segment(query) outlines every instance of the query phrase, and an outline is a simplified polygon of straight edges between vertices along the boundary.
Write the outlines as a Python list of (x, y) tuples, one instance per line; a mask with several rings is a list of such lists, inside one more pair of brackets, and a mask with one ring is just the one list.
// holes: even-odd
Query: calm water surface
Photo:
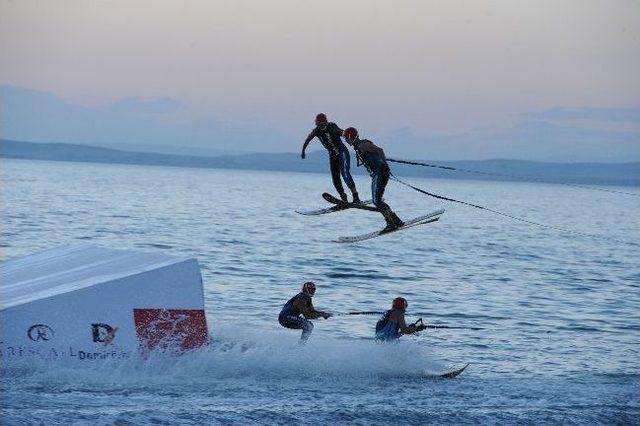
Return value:
[[(0, 257), (4, 259), (63, 244), (90, 242), (114, 248), (130, 248), (198, 258), (202, 269), (212, 347), (179, 359), (160, 358), (81, 369), (53, 368), (43, 365), (2, 369), (1, 424), (397, 424), (557, 423), (639, 424), (640, 310), (640, 198), (544, 184), (408, 179), (412, 183), (438, 193), (594, 237), (531, 226), (482, 211), (431, 199), (390, 182), (386, 199), (402, 217), (409, 218), (440, 207), (447, 209), (441, 221), (355, 245), (338, 245), (329, 241), (338, 236), (364, 233), (385, 225), (378, 213), (351, 211), (316, 217), (299, 216), (294, 209), (326, 205), (319, 194), (332, 188), (328, 175), (4, 160), (0, 162), (2, 227)], [(334, 312), (384, 310), (398, 294), (409, 299), (409, 320), (421, 317), (427, 322), (486, 328), (482, 330), (428, 330), (420, 335), (404, 337), (399, 345), (379, 346), (370, 341), (375, 316), (352, 316), (318, 320), (309, 345), (297, 348), (298, 332), (283, 329), (276, 323), (280, 307), (307, 280), (317, 281), (316, 307)], [(424, 380), (422, 374), (470, 362), (469, 370), (455, 380)], [(368, 179), (360, 175), (356, 183), (367, 194)]]

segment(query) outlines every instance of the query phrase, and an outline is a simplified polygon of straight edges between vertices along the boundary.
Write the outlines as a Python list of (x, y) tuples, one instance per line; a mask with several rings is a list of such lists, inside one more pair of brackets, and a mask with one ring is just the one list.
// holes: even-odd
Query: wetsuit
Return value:
[(390, 176), (390, 170), (383, 150), (368, 140), (364, 139), (354, 141), (353, 146), (356, 151), (359, 166), (361, 161), (364, 164), (372, 178), (372, 197), (374, 205), (378, 208), (385, 218), (388, 225), (395, 225), (400, 226), (402, 223), (389, 206), (383, 200), (383, 195)]
[(303, 146), (306, 147), (311, 140), (316, 137), (320, 140), (322, 144), (327, 150), (329, 154), (330, 167), (333, 184), (335, 188), (341, 196), (345, 193), (340, 176), (341, 176), (352, 193), (357, 193), (354, 181), (350, 173), (350, 155), (348, 149), (341, 140), (341, 136), (343, 132), (334, 122), (328, 122), (324, 130), (318, 126), (313, 129), (306, 138)]
[(392, 321), (389, 318), (392, 312), (396, 311), (396, 309), (392, 309), (385, 312), (381, 318), (376, 324), (376, 328), (375, 339), (379, 341), (395, 341), (401, 336), (400, 331), (400, 325), (398, 322)]
[(283, 307), (278, 318), (280, 324), (284, 327), (292, 329), (303, 329), (301, 339), (304, 342), (309, 338), (313, 329), (313, 323), (310, 321), (302, 317), (300, 309), (294, 306), (294, 302), (301, 299), (307, 307), (309, 311), (314, 312), (314, 308), (312, 304), (312, 299), (310, 295), (300, 292), (289, 300)]

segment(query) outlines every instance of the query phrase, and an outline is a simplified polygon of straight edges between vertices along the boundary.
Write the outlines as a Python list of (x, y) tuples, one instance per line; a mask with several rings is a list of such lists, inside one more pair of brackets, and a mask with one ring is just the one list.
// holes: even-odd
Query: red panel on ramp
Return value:
[(208, 333), (205, 314), (204, 310), (172, 309), (134, 309), (134, 318), (138, 340), (144, 353), (155, 349), (172, 350), (181, 352), (197, 348), (208, 343)]

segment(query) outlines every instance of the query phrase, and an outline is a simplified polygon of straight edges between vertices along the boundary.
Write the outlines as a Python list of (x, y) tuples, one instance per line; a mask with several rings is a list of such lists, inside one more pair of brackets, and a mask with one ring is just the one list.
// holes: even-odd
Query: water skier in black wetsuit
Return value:
[(385, 312), (376, 325), (375, 339), (378, 341), (395, 341), (400, 338), (401, 335), (415, 333), (426, 329), (426, 325), (407, 325), (405, 319), (405, 313), (408, 303), (406, 299), (401, 297), (396, 297), (392, 303), (392, 309)]
[(279, 322), (283, 327), (293, 329), (303, 329), (302, 333), (300, 343), (305, 344), (310, 336), (313, 329), (313, 324), (309, 319), (323, 318), (328, 319), (332, 315), (329, 313), (315, 310), (312, 303), (312, 298), (317, 288), (313, 282), (305, 282), (301, 292), (286, 302), (281, 311), (278, 318)]
[(353, 194), (353, 203), (359, 203), (360, 201), (356, 187), (350, 172), (350, 155), (348, 150), (341, 139), (342, 131), (334, 122), (328, 122), (325, 113), (321, 113), (316, 116), (315, 122), (316, 126), (309, 134), (305, 140), (302, 149), (301, 158), (305, 159), (306, 155), (305, 152), (308, 145), (313, 138), (317, 137), (328, 151), (333, 184), (343, 202), (348, 200), (342, 184), (341, 176)]
[(372, 178), (372, 194), (373, 202), (385, 219), (387, 224), (384, 231), (388, 231), (396, 229), (404, 224), (400, 219), (383, 200), (383, 195), (390, 176), (390, 170), (383, 150), (368, 140), (364, 139), (359, 139), (357, 129), (350, 127), (344, 130), (344, 135), (346, 142), (354, 147), (358, 161), (357, 165), (364, 164)]

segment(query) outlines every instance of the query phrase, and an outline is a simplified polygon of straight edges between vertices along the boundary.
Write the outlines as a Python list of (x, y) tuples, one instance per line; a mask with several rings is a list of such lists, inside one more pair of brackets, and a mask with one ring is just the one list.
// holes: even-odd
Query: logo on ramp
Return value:
[(92, 330), (92, 334), (93, 342), (102, 343), (106, 346), (111, 345), (115, 337), (118, 327), (113, 327), (108, 324), (102, 323), (95, 323), (91, 324)]
[(48, 341), (52, 339), (55, 334), (52, 328), (47, 325), (43, 324), (34, 324), (28, 329), (27, 334), (30, 340), (37, 342), (40, 341)]

